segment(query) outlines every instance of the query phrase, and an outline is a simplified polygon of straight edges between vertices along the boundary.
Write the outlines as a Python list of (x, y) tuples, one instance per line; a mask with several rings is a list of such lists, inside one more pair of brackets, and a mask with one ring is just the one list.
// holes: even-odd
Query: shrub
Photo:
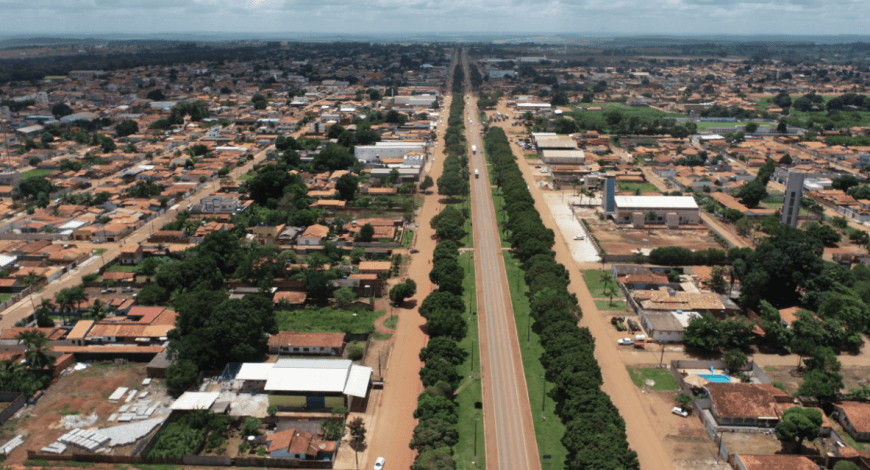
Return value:
[(347, 355), (349, 359), (354, 360), (361, 360), (364, 354), (364, 350), (361, 346), (357, 345), (352, 345), (347, 348)]
[(260, 427), (263, 425), (260, 419), (253, 417), (248, 417), (244, 423), (241, 429), (241, 434), (245, 436), (256, 436), (260, 434)]

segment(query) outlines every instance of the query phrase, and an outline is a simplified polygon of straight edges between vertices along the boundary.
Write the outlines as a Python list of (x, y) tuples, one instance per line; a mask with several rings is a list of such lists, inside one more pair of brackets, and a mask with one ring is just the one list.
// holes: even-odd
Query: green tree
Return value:
[(28, 368), (32, 370), (41, 370), (47, 367), (53, 366), (55, 362), (55, 358), (47, 354), (47, 347), (48, 339), (44, 332), (34, 330), (26, 330), (19, 333), (16, 338), (25, 348), (25, 356)]
[(357, 300), (357, 296), (351, 288), (347, 287), (343, 287), (336, 290), (334, 294), (334, 298), (338, 303), (341, 307), (348, 305)]
[(260, 435), (260, 429), (262, 426), (261, 420), (255, 417), (248, 417), (245, 421), (240, 430), (240, 433), (244, 436), (256, 436)]
[(403, 282), (396, 285), (389, 291), (389, 297), (392, 302), (398, 306), (402, 305), (405, 299), (412, 297), (416, 294), (416, 284), (412, 279), (408, 279)]
[(459, 346), (455, 340), (449, 337), (443, 336), (431, 338), (425, 347), (420, 350), (419, 357), (422, 362), (427, 362), (431, 359), (442, 359), (456, 366), (462, 364), (468, 356), (467, 352)]
[(420, 184), (419, 187), (424, 193), (428, 193), (428, 189), (434, 186), (434, 183), (432, 177), (428, 175), (426, 175), (423, 180)]
[(351, 173), (346, 173), (340, 177), (336, 183), (335, 188), (339, 193), (340, 199), (346, 201), (353, 200), (358, 189), (358, 177)]
[(137, 122), (132, 120), (125, 120), (115, 126), (115, 132), (118, 137), (125, 137), (139, 132), (139, 128)]
[(833, 179), (831, 187), (834, 189), (838, 189), (840, 190), (847, 191), (853, 187), (857, 187), (860, 183), (857, 177), (853, 175), (849, 174), (845, 174)]
[(459, 434), (452, 423), (436, 418), (431, 418), (418, 423), (413, 432), (412, 439), (409, 444), (410, 448), (422, 453), (445, 447), (452, 447), (458, 443)]
[(137, 300), (137, 304), (144, 306), (153, 306), (168, 300), (165, 289), (157, 285), (147, 285), (138, 293)]
[(674, 398), (674, 403), (682, 409), (687, 410), (690, 405), (694, 402), (694, 397), (690, 395), (683, 392), (679, 392)]
[(357, 236), (357, 240), (361, 242), (371, 242), (373, 238), (375, 231), (374, 227), (368, 223), (362, 226)]
[(745, 125), (744, 130), (747, 133), (752, 133), (756, 132), (758, 128), (758, 124), (753, 122), (750, 122)]
[(731, 349), (733, 350), (726, 351), (723, 356), (723, 360), (732, 372), (738, 371), (748, 363), (748, 359), (747, 355), (738, 349)]
[(814, 439), (818, 437), (823, 419), (820, 410), (809, 408), (793, 407), (788, 409), (783, 413), (780, 421), (776, 426), (774, 430), (776, 437), (785, 444), (789, 444), (795, 446), (799, 454), (802, 448), (802, 444), (805, 439)]

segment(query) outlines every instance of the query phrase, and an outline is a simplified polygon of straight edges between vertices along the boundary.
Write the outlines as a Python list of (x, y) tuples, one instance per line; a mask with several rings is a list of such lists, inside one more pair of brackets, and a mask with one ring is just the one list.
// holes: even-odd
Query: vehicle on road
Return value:
[(382, 470), (384, 466), (385, 462), (385, 461), (384, 457), (378, 457), (374, 466), (374, 470)]
[(585, 240), (585, 236), (583, 235), (579, 235), (574, 237), (574, 240)]
[(688, 416), (688, 412), (679, 407), (673, 407), (672, 409), (672, 413), (683, 417), (687, 417)]
[(475, 169), (474, 174), (476, 179), (480, 178), (479, 177), (479, 170)]
[(417, 249), (412, 249), (411, 248), (410, 253), (413, 254), (419, 253), (419, 250)]
[(475, 154), (476, 154), (477, 149), (476, 145), (472, 145), (472, 153)]
[(618, 340), (618, 345), (631, 345), (633, 344), (633, 340), (630, 338), (622, 338)]

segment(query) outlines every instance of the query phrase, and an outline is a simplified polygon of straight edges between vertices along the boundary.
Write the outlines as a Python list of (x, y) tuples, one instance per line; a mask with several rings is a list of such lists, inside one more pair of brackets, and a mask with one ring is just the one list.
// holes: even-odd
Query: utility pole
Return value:
[(665, 346), (663, 343), (661, 347), (661, 352), (660, 365), (663, 365), (663, 357), (665, 350)]

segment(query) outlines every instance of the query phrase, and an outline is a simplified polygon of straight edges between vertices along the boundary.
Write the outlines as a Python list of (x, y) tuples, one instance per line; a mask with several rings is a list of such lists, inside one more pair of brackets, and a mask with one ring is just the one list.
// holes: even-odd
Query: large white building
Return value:
[(681, 225), (694, 225), (700, 222), (700, 209), (692, 196), (613, 196), (614, 209), (613, 217), (618, 224), (630, 224), (636, 227), (642, 227), (646, 224), (663, 224), (669, 227), (675, 227)]

